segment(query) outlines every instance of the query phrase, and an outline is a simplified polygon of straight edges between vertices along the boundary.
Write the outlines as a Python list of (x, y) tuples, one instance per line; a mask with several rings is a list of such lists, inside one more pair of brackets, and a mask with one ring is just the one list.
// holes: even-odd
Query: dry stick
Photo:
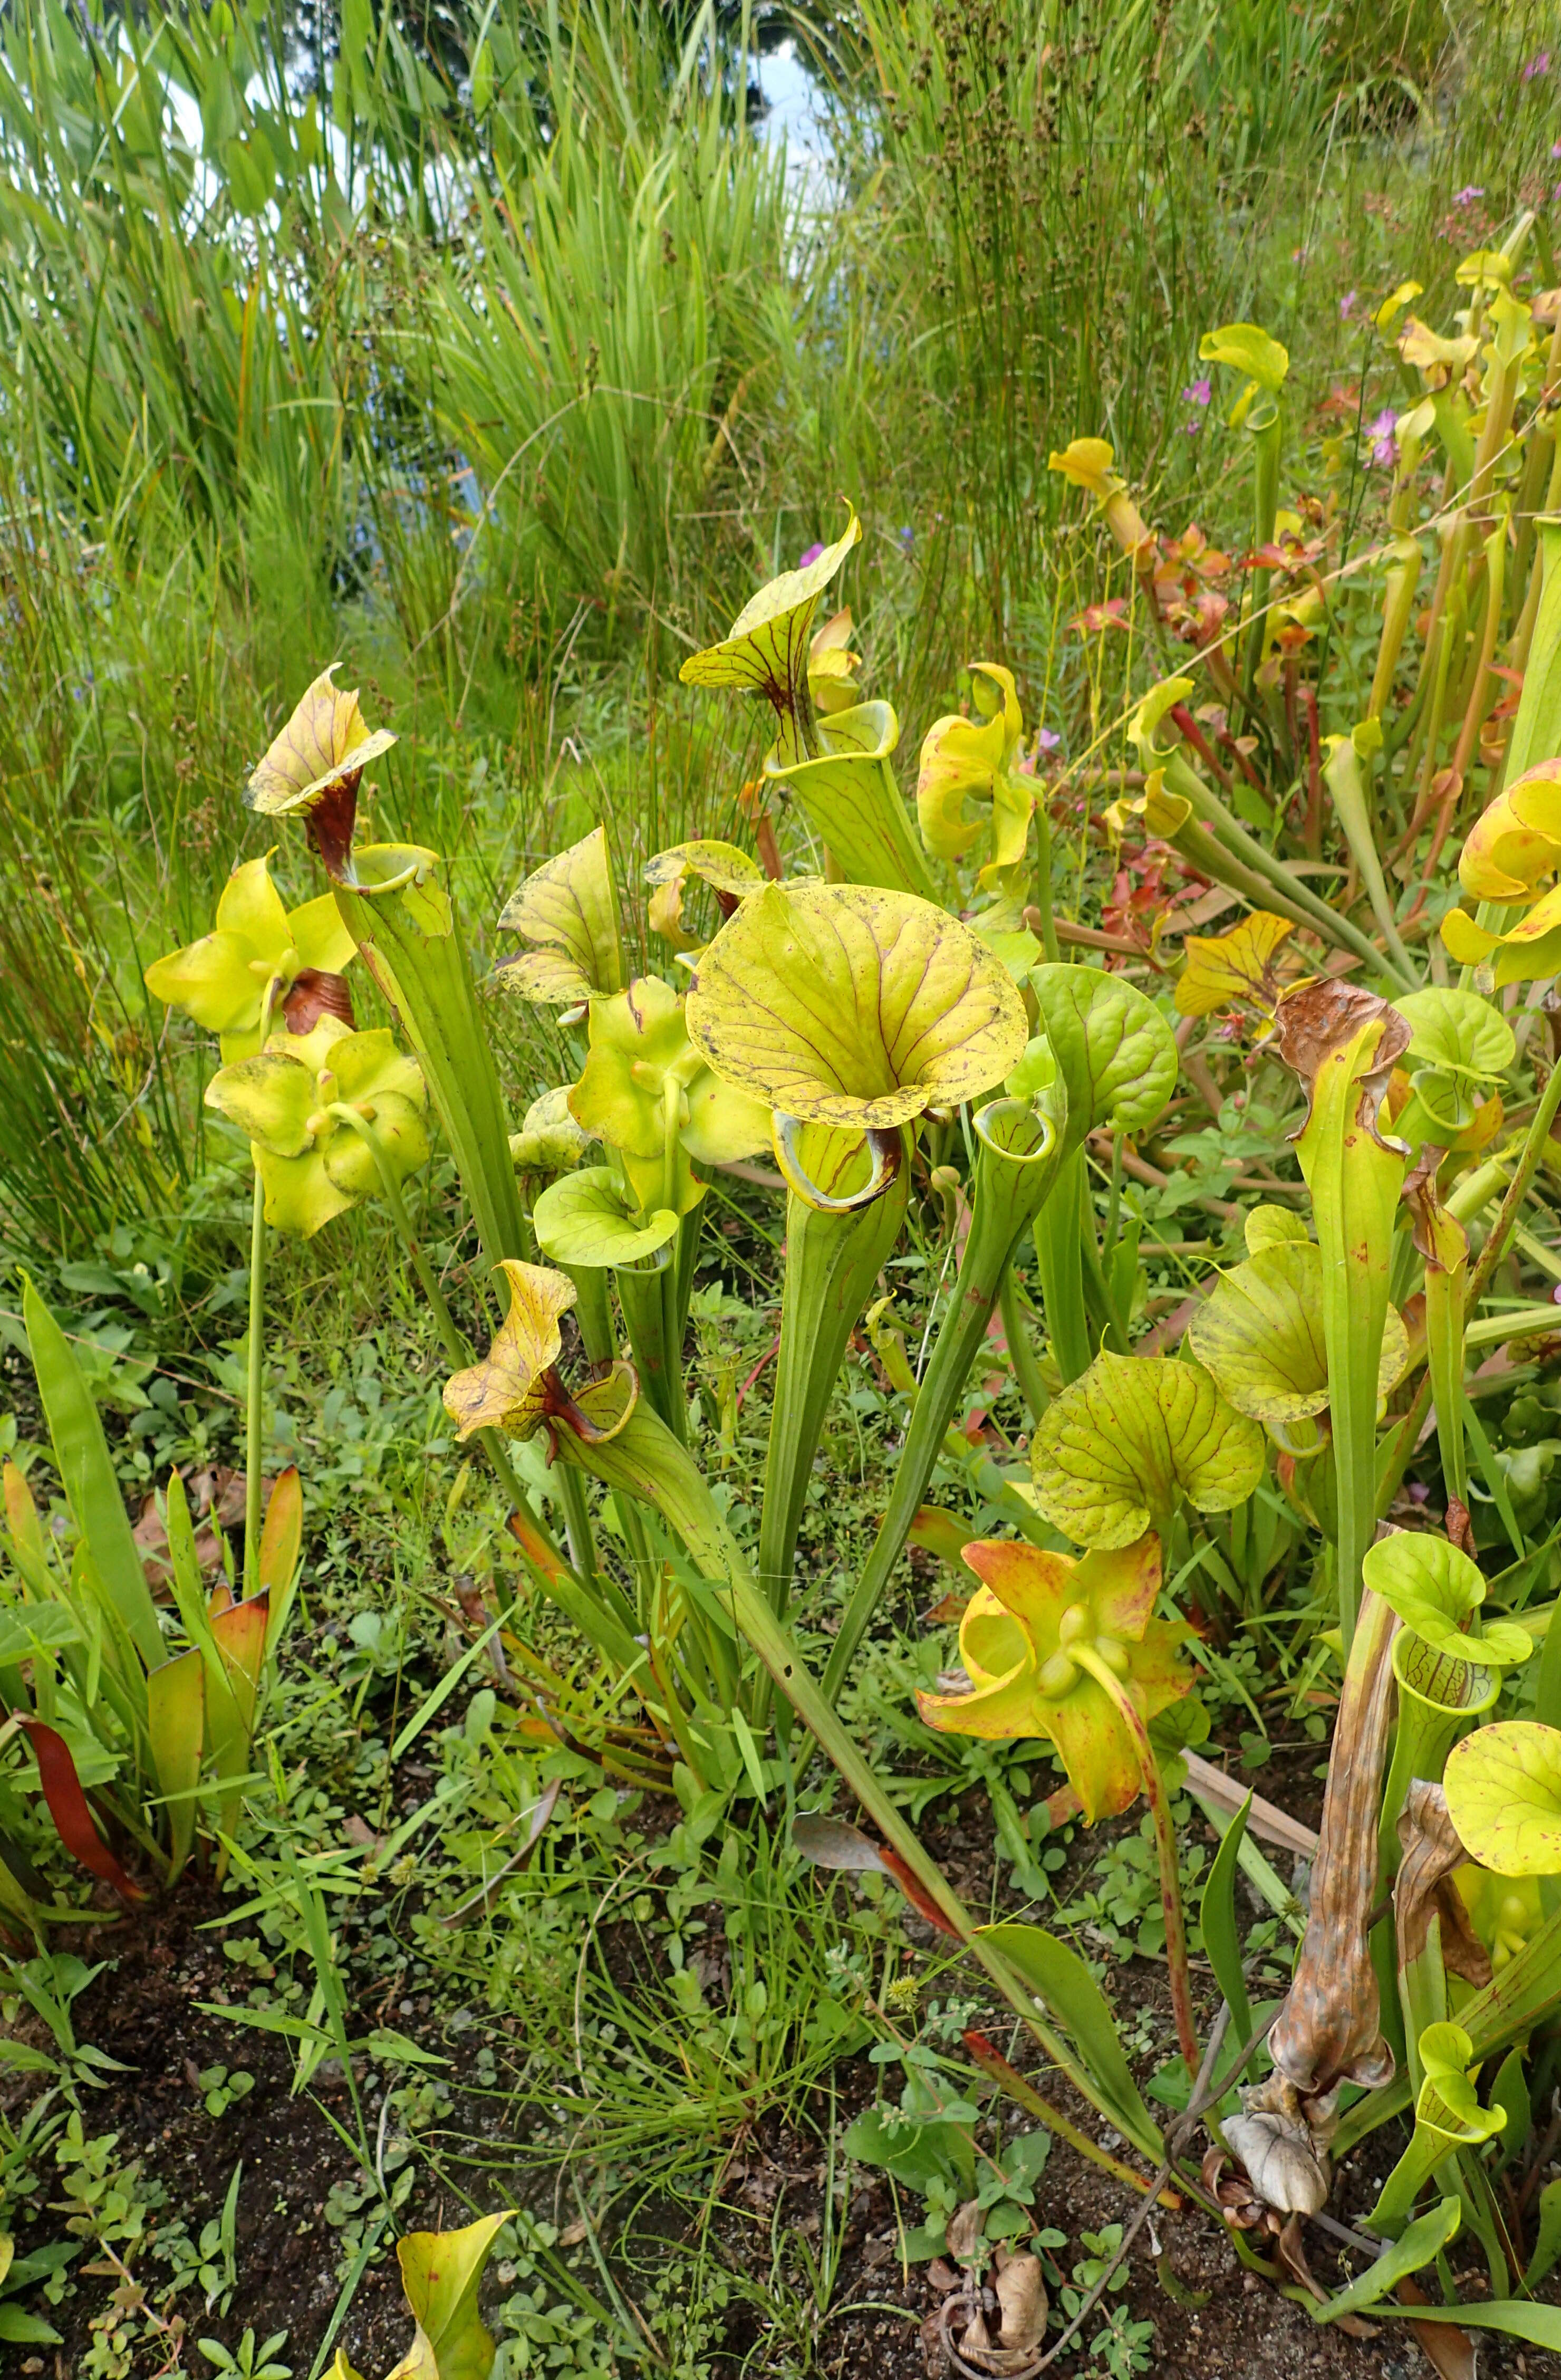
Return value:
[[(1152, 2194), (1145, 2196), (1126, 2229), (1118, 2249), (1068, 2325), (1036, 2366), (1037, 2372), (1046, 2370), (1067, 2349), (1105, 2293), (1154, 2209), (1159, 2192), (1172, 2174), (1175, 2159), (1215, 2095), (1212, 2086), (1213, 2070), (1229, 2024), (1230, 2011), (1227, 2003), (1216, 2022), (1185, 2113), (1171, 2129), (1168, 2154), (1152, 2186)], [(1254, 2033), (1225, 2083), (1227, 2089), (1265, 2039), (1274, 2019), (1269, 2019)]]
[(1010, 2063), (986, 2036), (973, 2029), (963, 2035), (963, 2045), (975, 2065), (1013, 2100), (1079, 2153), (1137, 2192), (1146, 2192), (1170, 2212), (1179, 2211), (1182, 2203), (1176, 2193), (1139, 2176), (1092, 2140)]

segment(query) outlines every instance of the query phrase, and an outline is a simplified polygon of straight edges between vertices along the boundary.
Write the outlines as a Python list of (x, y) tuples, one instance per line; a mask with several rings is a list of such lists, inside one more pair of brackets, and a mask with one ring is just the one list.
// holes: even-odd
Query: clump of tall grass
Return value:
[(1048, 449), (1084, 426), (1101, 431), (1174, 502), (1206, 503), (1182, 391), (1198, 378), (1197, 336), (1214, 322), (1254, 316), (1289, 342), (1320, 388), (1334, 363), (1338, 298), (1352, 278), (1431, 276), (1462, 251), (1436, 238), (1458, 187), (1478, 181), (1497, 222), (1532, 200), (1552, 140), (1539, 79), (1523, 83), (1524, 63), (1544, 54), (1546, 12), (1526, 6), (1506, 15), (1407, 5), (1368, 13), (1347, 0), (1236, 0), (1234, 6), (1183, 0), (1118, 9), (1040, 0), (861, 0), (855, 43), (836, 65), (845, 153), (854, 159), (861, 269), (891, 285), (895, 344), (867, 390), (903, 519), (915, 525), (938, 618), (924, 604), (918, 643), (923, 651), (997, 642), (1038, 675), (1056, 642), (1059, 482), (1046, 470)]

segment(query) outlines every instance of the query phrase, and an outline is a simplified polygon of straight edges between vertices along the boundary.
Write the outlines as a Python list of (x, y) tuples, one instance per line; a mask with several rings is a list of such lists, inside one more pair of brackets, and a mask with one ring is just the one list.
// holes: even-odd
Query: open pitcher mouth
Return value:
[(868, 1128), (861, 1136), (868, 1155), (870, 1169), (868, 1180), (855, 1190), (838, 1196), (824, 1189), (809, 1173), (800, 1153), (800, 1138), (806, 1127), (803, 1120), (776, 1111), (773, 1120), (773, 1145), (777, 1160), (789, 1189), (815, 1210), (825, 1213), (846, 1213), (869, 1207), (884, 1195), (897, 1179), (902, 1161), (902, 1139), (900, 1131)]
[(1007, 1163), (1028, 1165), (1042, 1162), (1054, 1152), (1058, 1135), (1051, 1120), (1028, 1102), (1017, 1098), (1005, 1098), (994, 1101), (975, 1112), (972, 1119), (974, 1134), (984, 1148)]

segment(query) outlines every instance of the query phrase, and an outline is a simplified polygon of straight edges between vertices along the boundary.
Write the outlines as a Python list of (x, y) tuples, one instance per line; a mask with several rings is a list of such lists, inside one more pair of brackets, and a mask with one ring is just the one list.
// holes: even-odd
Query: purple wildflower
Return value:
[(807, 568), (822, 555), (826, 550), (822, 542), (815, 542), (806, 549), (801, 556), (797, 566), (800, 570)]
[(1205, 408), (1210, 405), (1212, 395), (1212, 383), (1208, 378), (1203, 378), (1184, 386), (1180, 394), (1183, 402)]
[(1339, 301), (1338, 310), (1340, 318), (1348, 321), (1355, 314), (1359, 302), (1357, 290), (1351, 289)]
[(1469, 185), (1454, 194), (1452, 203), (1459, 208), (1466, 208), (1485, 195), (1484, 186)]
[(1371, 458), (1374, 466), (1389, 468), (1397, 464), (1398, 454), (1395, 435), (1397, 416), (1392, 409), (1385, 409), (1371, 422), (1366, 425), (1364, 433), (1372, 443)]
[(1521, 78), (1526, 83), (1548, 72), (1551, 63), (1551, 55), (1549, 51), (1540, 51), (1523, 67)]
[(1039, 750), (1047, 752), (1057, 749), (1062, 741), (1060, 734), (1042, 725), (1037, 731), (1037, 747)]

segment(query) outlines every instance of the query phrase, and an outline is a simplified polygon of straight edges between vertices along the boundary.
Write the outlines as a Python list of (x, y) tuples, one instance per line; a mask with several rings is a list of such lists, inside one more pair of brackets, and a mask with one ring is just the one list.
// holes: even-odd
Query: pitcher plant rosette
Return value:
[[(906, 766), (896, 711), (860, 682), (874, 643), (841, 596), (865, 547), (856, 516), (682, 665), (685, 686), (745, 705), (763, 748), (722, 829), (639, 858), (612, 815), (526, 872), (494, 918), (498, 953), (479, 984), (443, 854), (357, 832), (367, 771), (393, 744), (324, 673), (252, 775), (254, 810), (302, 827), (322, 879), (289, 911), (260, 858), (235, 870), (209, 935), (149, 970), (150, 987), (222, 1044), (206, 1099), (255, 1169), (243, 1609), (278, 1590), (260, 1514), (269, 1237), (313, 1237), (366, 1198), (383, 1205), (447, 1357), (446, 1417), (490, 1467), (526, 1593), (557, 1606), (633, 1723), (634, 1751), (596, 1746), (605, 1774), (768, 1803), (817, 1865), (885, 1874), (1012, 2021), (1011, 2058), (973, 2028), (975, 2070), (1149, 2208), (1168, 2192), (1223, 2223), (1252, 2272), (1328, 2324), (1410, 2319), (1458, 2355), (1481, 2328), (1561, 2349), (1561, 2316), (1532, 2294), (1561, 2250), (1561, 2186), (1541, 2171), (1561, 2007), (1561, 1628), (1551, 1628), (1556, 1247), (1561, 830), (1561, 461), (1552, 402), (1561, 327), (1516, 293), (1528, 224), (1459, 268), (1454, 329), (1433, 331), (1401, 286), (1375, 309), (1414, 401), (1398, 414), (1378, 548), (1347, 554), (1337, 511), (1289, 481), (1302, 431), (1286, 348), (1252, 322), (1204, 337), (1252, 533), (1241, 555), (1157, 528), (1112, 446), (1087, 425), (1050, 463), (1125, 588), (1073, 629), (1104, 639), (1095, 741), (1064, 767), (1017, 669), (972, 660)], [(910, 1822), (920, 1791), (873, 1760), (860, 1722), (886, 1600), (926, 1602), (911, 1558), (953, 1565), (916, 1694), (894, 1672), (911, 1740), (988, 1780), (1027, 1890), (1049, 1828), (1142, 1826), (1164, 1925), (1159, 2070), (1139, 2077), (1103, 1977), (1043, 1914), (982, 1923)], [(112, 1545), (100, 1560), (124, 1706), (151, 1770), (221, 1795), (254, 1703), (232, 1621), (181, 1595), (182, 1652)], [(695, 1302), (725, 1247), (711, 1226), (739, 1190), (780, 1257), (774, 1344), (713, 1431)], [(870, 1366), (893, 1427), (869, 1545), (844, 1578), (817, 1562), (808, 1490), (839, 1460), (829, 1417), (846, 1365)], [(1211, 1680), (1263, 1729), (1291, 1712), (1332, 1735), (1317, 1838), (1202, 1755)], [(18, 1499), (6, 1625), (30, 1622), (36, 1771), (50, 1792), (48, 1730), (82, 1743), (84, 1664)], [(1337, 2172), (1369, 2134), (1397, 2124), (1386, 2179), (1343, 2232), (1328, 2211)], [(94, 1474), (65, 1457), (79, 1414), (41, 1310), (33, 1349), (84, 1525)], [(1238, 1877), (1268, 1906), (1280, 1997), (1257, 2002)], [(453, 1279), (435, 1270), (419, 1219), (454, 1174)], [(204, 1733), (174, 1719), (169, 1660), (204, 1680)], [(1487, 2286), (1458, 2302), (1446, 2250), (1467, 2229)], [(1307, 2242), (1346, 2243), (1354, 2277), (1324, 2284)], [(1501, 1441), (1487, 1425), (1516, 1378), (1528, 1403)], [(1311, 1843), (1304, 1903), (1273, 1863)]]

